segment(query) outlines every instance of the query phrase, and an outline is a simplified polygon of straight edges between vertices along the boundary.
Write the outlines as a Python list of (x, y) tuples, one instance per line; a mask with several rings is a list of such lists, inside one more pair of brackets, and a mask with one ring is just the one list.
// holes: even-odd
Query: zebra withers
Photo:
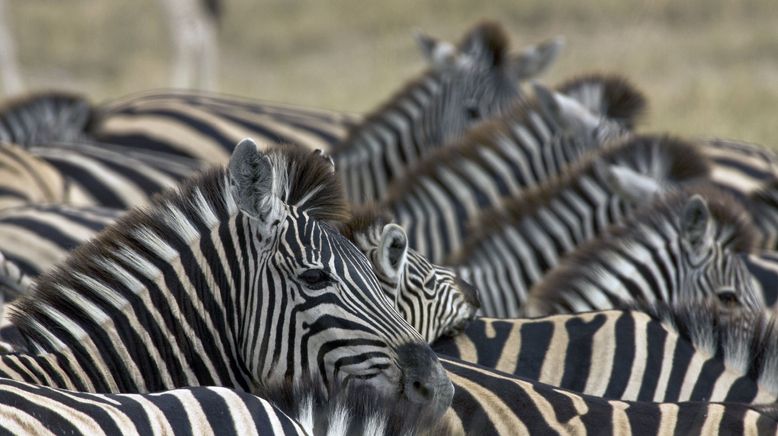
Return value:
[(778, 398), (778, 329), (774, 315), (743, 311), (736, 314), (721, 311), (716, 305), (702, 303), (673, 305), (654, 303), (629, 310), (611, 310), (559, 315), (529, 319), (505, 319), (481, 318), (471, 323), (462, 334), (451, 338), (441, 338), (432, 345), (436, 352), (512, 374), (589, 395), (620, 400), (664, 402), (687, 401), (728, 401), (754, 404), (775, 402)]
[(348, 210), (330, 163), (318, 154), (287, 148), (260, 152), (250, 140), (237, 146), (228, 170), (212, 170), (157, 199), (152, 206), (127, 214), (90, 243), (77, 249), (65, 264), (40, 278), (31, 293), (15, 304), (12, 320), (30, 345), (31, 354), (0, 356), (0, 372), (8, 378), (50, 386), (92, 392), (137, 393), (200, 385), (220, 385), (255, 392), (289, 380), (311, 377), (327, 389), (343, 383), (370, 386), (397, 399), (410, 401), (438, 415), (450, 404), (451, 385), (431, 350), (391, 306), (379, 286), (365, 257), (327, 222), (342, 220)]
[(738, 202), (711, 185), (681, 187), (678, 191), (660, 197), (649, 205), (636, 210), (631, 218), (611, 228), (600, 237), (585, 244), (569, 255), (540, 282), (531, 289), (524, 309), (526, 314), (532, 316), (624, 307), (641, 302), (663, 301), (669, 303), (709, 300), (727, 310), (742, 308), (760, 309), (764, 307), (762, 296), (754, 289), (752, 277), (737, 253), (750, 251), (754, 246), (754, 233), (748, 214)]
[[(538, 85), (536, 89), (537, 98), (512, 113), (472, 130), (462, 141), (442, 148), (431, 154), (412, 169), (403, 180), (393, 185), (383, 204), (406, 230), (410, 239), (410, 245), (434, 262), (441, 262), (454, 251), (461, 247), (469, 225), (479, 217), (485, 208), (499, 207), (503, 200), (552, 179), (590, 152), (624, 133), (622, 124), (609, 120), (606, 115), (592, 113), (576, 101), (557, 92), (552, 92)], [(639, 96), (638, 92), (623, 81), (603, 76), (601, 83), (605, 86), (601, 96), (605, 99), (615, 98), (609, 109), (620, 114), (626, 112), (639, 113), (643, 106), (618, 107), (617, 102), (626, 101), (631, 105), (635, 104), (633, 100), (623, 99), (624, 94)], [(644, 101), (636, 96), (634, 101)]]
[(693, 143), (667, 136), (641, 135), (611, 144), (566, 169), (561, 175), (520, 195), (505, 199), (499, 207), (482, 213), (471, 229), (460, 250), (452, 254), (444, 263), (450, 265), (474, 284), (482, 295), (482, 313), (487, 316), (504, 317), (517, 316), (530, 288), (542, 280), (547, 272), (553, 269), (563, 257), (584, 243), (598, 237), (608, 226), (622, 222), (636, 207), (679, 186), (707, 178), (709, 171), (708, 162)]

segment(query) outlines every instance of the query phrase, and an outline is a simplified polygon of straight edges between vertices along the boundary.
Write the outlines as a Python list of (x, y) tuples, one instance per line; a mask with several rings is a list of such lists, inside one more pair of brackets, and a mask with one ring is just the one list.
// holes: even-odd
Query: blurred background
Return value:
[[(224, 0), (218, 30), (219, 54), (215, 90), (247, 97), (359, 113), (370, 110), (426, 67), (412, 37), (414, 29), (454, 41), (479, 18), (499, 19), (510, 33), (514, 49), (557, 35), (564, 35), (568, 43), (556, 64), (542, 79), (550, 84), (586, 71), (622, 72), (648, 94), (651, 112), (642, 130), (729, 137), (778, 147), (778, 2), (774, 0), (731, 1), (727, 0), (595, 0), (507, 0), (480, 2), (469, 0), (395, 0), (387, 3), (356, 0), (304, 1), (298, 0)], [(60, 88), (81, 91), (98, 102), (146, 89), (170, 86), (174, 54), (168, 13), (160, 0), (67, 0), (55, 1), (6, 0), (5, 20), (14, 42), (25, 90)]]

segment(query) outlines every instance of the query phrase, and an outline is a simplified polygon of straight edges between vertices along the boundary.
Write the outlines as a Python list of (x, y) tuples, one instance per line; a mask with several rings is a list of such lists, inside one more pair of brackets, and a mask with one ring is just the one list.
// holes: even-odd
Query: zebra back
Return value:
[(473, 321), (461, 335), (451, 338), (442, 338), (432, 345), (436, 352), (512, 374), (589, 395), (620, 400), (661, 402), (670, 401), (728, 401), (756, 404), (776, 401), (778, 394), (776, 381), (778, 357), (778, 327), (773, 314), (745, 312), (736, 314), (724, 313), (712, 304), (670, 306), (663, 303), (653, 303), (630, 310), (619, 311), (611, 310), (569, 315), (556, 315), (533, 319), (505, 319), (483, 318)]

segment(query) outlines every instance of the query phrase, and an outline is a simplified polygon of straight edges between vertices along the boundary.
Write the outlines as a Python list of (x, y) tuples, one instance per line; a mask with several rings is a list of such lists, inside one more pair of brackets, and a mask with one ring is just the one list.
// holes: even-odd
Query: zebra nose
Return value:
[(456, 277), (455, 282), (458, 288), (462, 293), (466, 302), (472, 306), (476, 309), (479, 309), (481, 306), (478, 290), (473, 286), (459, 277)]
[(454, 388), (445, 371), (434, 353), (426, 343), (407, 343), (398, 348), (399, 363), (403, 373), (403, 390), (405, 398), (413, 403), (430, 407), (430, 411), (435, 418), (441, 416), (450, 405), (453, 397)]

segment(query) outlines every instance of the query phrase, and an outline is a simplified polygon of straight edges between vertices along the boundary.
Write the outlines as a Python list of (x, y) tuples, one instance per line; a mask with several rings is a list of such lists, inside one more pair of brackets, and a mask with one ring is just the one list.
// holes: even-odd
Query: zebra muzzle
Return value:
[(440, 417), (450, 405), (453, 397), (454, 388), (446, 373), (435, 354), (427, 344), (421, 343), (408, 343), (398, 347), (398, 362), (403, 375), (402, 389), (404, 398), (413, 403), (426, 406), (433, 417)]

